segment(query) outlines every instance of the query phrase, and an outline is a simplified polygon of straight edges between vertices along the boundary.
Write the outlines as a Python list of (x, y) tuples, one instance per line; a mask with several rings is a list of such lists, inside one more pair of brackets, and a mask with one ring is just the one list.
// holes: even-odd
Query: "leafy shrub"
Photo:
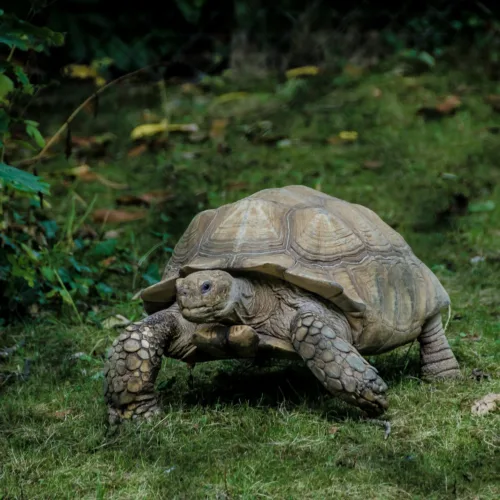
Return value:
[(65, 305), (70, 307), (77, 318), (84, 312), (90, 310), (92, 304), (109, 298), (115, 294), (115, 290), (109, 283), (113, 275), (132, 271), (132, 265), (121, 263), (120, 255), (131, 261), (130, 250), (121, 248), (115, 238), (99, 241), (96, 235), (84, 230), (85, 215), (77, 220), (74, 202), (63, 228), (49, 216), (46, 198), (50, 193), (49, 185), (36, 175), (6, 163), (7, 156), (13, 156), (15, 151), (28, 149), (36, 154), (46, 143), (38, 128), (38, 123), (25, 117), (22, 111), (25, 107), (26, 98), (32, 98), (39, 88), (32, 84), (22, 66), (13, 62), (14, 51), (42, 52), (53, 46), (60, 46), (64, 40), (63, 35), (46, 28), (37, 27), (12, 15), (0, 11), (0, 45), (7, 49), (8, 57), (0, 63), (0, 200), (3, 218), (0, 222), (0, 284), (1, 288), (0, 317), (3, 322), (30, 311), (34, 313), (47, 308), (59, 310)]

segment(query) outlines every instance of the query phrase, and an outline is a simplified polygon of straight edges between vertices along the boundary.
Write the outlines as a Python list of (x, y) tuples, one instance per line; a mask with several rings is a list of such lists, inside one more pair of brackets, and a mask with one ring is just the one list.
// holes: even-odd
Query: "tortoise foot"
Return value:
[(367, 362), (359, 353), (356, 348), (340, 336), (342, 324), (329, 324), (317, 314), (306, 312), (299, 317), (292, 335), (292, 339), (294, 347), (304, 360), (309, 368), (330, 393), (363, 410), (370, 416), (377, 416), (385, 412), (388, 406), (385, 394), (387, 385), (378, 374), (376, 369)]
[(117, 425), (125, 421), (138, 420), (143, 420), (147, 421), (151, 420), (162, 413), (161, 409), (156, 398), (145, 401), (132, 403), (122, 407), (108, 406), (108, 421), (110, 425)]

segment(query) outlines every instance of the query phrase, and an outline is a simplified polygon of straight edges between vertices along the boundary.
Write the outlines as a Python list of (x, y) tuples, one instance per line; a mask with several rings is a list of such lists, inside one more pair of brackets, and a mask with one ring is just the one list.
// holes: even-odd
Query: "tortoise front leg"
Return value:
[(209, 325), (197, 329), (193, 335), (193, 344), (202, 351), (210, 354), (215, 358), (219, 359), (230, 358), (252, 358), (256, 356), (259, 345), (259, 337), (256, 331), (252, 327), (245, 325), (235, 325), (231, 326), (219, 325)]
[(157, 312), (141, 321), (128, 326), (113, 343), (109, 351), (104, 370), (105, 379), (104, 384), (104, 394), (108, 409), (109, 422), (114, 423), (139, 416), (148, 418), (159, 412), (158, 400), (154, 385), (160, 368), (163, 355), (179, 359), (186, 358), (197, 349), (191, 343), (191, 337), (197, 325), (188, 322), (179, 313), (177, 305), (173, 305), (168, 309)]
[(315, 312), (304, 311), (298, 314), (292, 329), (292, 341), (294, 347), (314, 374), (322, 383), (328, 391), (349, 403), (358, 406), (370, 414), (376, 415), (385, 412), (387, 404), (384, 394), (388, 387), (377, 373), (376, 369), (367, 362), (351, 344), (342, 338), (350, 338), (348, 323), (339, 316), (338, 321), (323, 318)]

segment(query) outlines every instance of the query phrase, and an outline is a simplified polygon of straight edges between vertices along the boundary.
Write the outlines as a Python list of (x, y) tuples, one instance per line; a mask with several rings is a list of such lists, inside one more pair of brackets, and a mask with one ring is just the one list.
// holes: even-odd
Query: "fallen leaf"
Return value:
[(134, 195), (123, 195), (119, 197), (116, 200), (117, 205), (124, 206), (148, 206), (148, 203), (143, 200), (140, 196)]
[(78, 154), (91, 154), (94, 156), (101, 156), (105, 154), (107, 146), (117, 138), (113, 133), (105, 133), (100, 135), (87, 137), (81, 136), (71, 136), (71, 149), (75, 151)]
[(374, 160), (368, 160), (363, 163), (363, 167), (367, 169), (377, 169), (381, 167), (382, 167), (383, 163), (382, 161)]
[(216, 119), (212, 120), (211, 126), (209, 134), (210, 138), (214, 140), (223, 139), (225, 135), (227, 125), (228, 125), (229, 121), (226, 117), (221, 119)]
[(97, 72), (96, 68), (89, 66), (78, 64), (71, 64), (64, 67), (62, 71), (64, 75), (71, 78), (82, 79), (92, 79), (99, 87), (105, 84), (106, 80), (101, 76)]
[(355, 131), (341, 131), (339, 134), (339, 138), (344, 141), (348, 141), (349, 142), (357, 140), (358, 136), (358, 133)]
[(148, 146), (146, 143), (142, 143), (132, 148), (128, 151), (128, 157), (136, 157), (141, 155), (147, 151), (148, 150)]
[(147, 211), (143, 210), (139, 211), (129, 212), (120, 210), (104, 209), (99, 209), (94, 211), (92, 217), (94, 222), (99, 223), (103, 223), (107, 222), (114, 223), (118, 223), (129, 222), (139, 220), (145, 218), (147, 215)]
[(130, 138), (134, 140), (157, 135), (161, 133), (177, 132), (192, 133), (197, 132), (199, 129), (198, 125), (194, 124), (174, 124), (170, 123), (166, 120), (164, 120), (159, 123), (144, 124), (136, 127), (132, 130)]
[(114, 256), (111, 256), (99, 262), (100, 265), (104, 267), (108, 267), (118, 259)]
[(420, 108), (417, 112), (418, 115), (421, 115), (428, 119), (433, 119), (440, 118), (444, 116), (448, 116), (454, 114), (461, 105), (461, 101), (459, 97), (455, 95), (451, 95), (446, 97), (443, 101), (439, 103), (434, 107), (424, 107)]
[(97, 173), (92, 170), (90, 166), (85, 164), (77, 167), (72, 168), (67, 171), (68, 174), (81, 180), (87, 182), (97, 181), (106, 186), (116, 190), (124, 189), (128, 188), (128, 185), (114, 182)]
[(53, 413), (53, 416), (59, 419), (65, 419), (72, 411), (71, 409), (68, 409), (64, 410), (60, 410)]
[(149, 206), (153, 204), (156, 204), (171, 200), (175, 196), (169, 191), (157, 190), (153, 191), (139, 195), (124, 195), (116, 199), (118, 205), (127, 206), (142, 205)]
[(459, 97), (454, 95), (450, 95), (452, 96), (447, 96), (444, 101), (443, 101), (436, 106), (436, 109), (440, 112), (444, 114), (449, 114), (454, 111), (461, 105), (461, 101)]
[(327, 142), (331, 145), (338, 145), (343, 143), (342, 139), (337, 135), (336, 136), (332, 136), (327, 139)]
[(118, 314), (111, 316), (102, 321), (102, 324), (103, 328), (107, 329), (111, 329), (113, 328), (126, 326), (130, 324), (131, 322), (132, 321), (122, 315)]
[(289, 79), (305, 76), (313, 76), (317, 75), (320, 71), (319, 67), (310, 65), (311, 66), (304, 66), (290, 69), (285, 72), (286, 77)]
[(149, 192), (148, 192), (141, 195), (141, 199), (150, 204), (156, 204), (171, 200), (175, 197), (173, 193), (169, 191), (161, 190), (154, 190)]
[(131, 133), (130, 137), (134, 140), (159, 134), (163, 132), (166, 132), (168, 128), (168, 124), (167, 119), (159, 123), (147, 124), (140, 125), (134, 128)]
[(474, 403), (471, 408), (471, 412), (473, 415), (482, 416), (494, 411), (497, 409), (497, 402), (500, 401), (500, 394), (490, 393)]
[(344, 67), (343, 72), (350, 77), (354, 78), (358, 78), (362, 76), (364, 71), (362, 67), (355, 66), (351, 64), (348, 64)]
[(249, 188), (248, 183), (245, 182), (233, 181), (226, 184), (226, 189), (232, 191), (236, 191), (245, 189)]

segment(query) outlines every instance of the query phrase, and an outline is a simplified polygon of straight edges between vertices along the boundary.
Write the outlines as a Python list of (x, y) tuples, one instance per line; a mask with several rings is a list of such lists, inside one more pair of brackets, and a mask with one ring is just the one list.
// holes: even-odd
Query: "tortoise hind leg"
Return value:
[(343, 339), (350, 337), (348, 324), (339, 317), (339, 321), (326, 320), (316, 313), (307, 311), (299, 313), (292, 328), (292, 341), (294, 347), (314, 374), (322, 383), (329, 392), (373, 415), (382, 414), (388, 407), (384, 394), (388, 387), (378, 374), (376, 369), (369, 364), (350, 343)]
[(423, 379), (450, 378), (458, 378), (460, 375), (459, 365), (450, 347), (443, 328), (441, 314), (437, 314), (426, 322), (418, 339), (420, 344), (420, 354), (421, 374)]

